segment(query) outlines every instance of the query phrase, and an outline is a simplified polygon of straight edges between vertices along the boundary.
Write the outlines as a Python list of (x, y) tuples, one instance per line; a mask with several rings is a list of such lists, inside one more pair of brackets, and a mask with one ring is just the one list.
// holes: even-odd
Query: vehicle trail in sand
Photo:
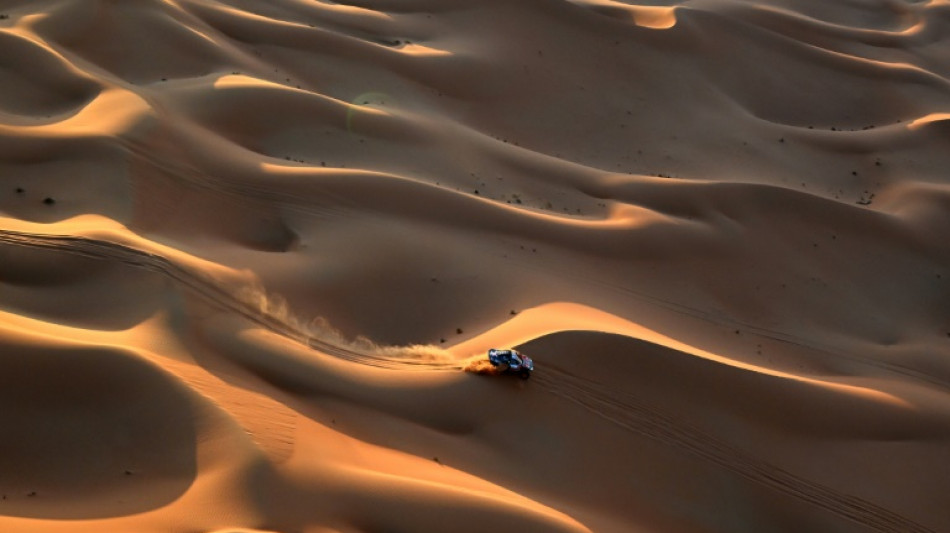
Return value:
[[(463, 371), (479, 374), (495, 375), (500, 374), (484, 357), (477, 355), (459, 361), (443, 350), (431, 346), (382, 347), (366, 339), (348, 341), (324, 320), (302, 323), (283, 305), (268, 304), (265, 292), (258, 286), (247, 286), (235, 291), (159, 255), (121, 244), (79, 236), (39, 234), (0, 230), (0, 244), (35, 247), (120, 263), (160, 273), (217, 307), (234, 313), (263, 328), (327, 354), (355, 363), (394, 370)], [(550, 365), (544, 365), (531, 381), (546, 392), (572, 402), (623, 429), (675, 447), (683, 452), (716, 464), (764, 486), (881, 532), (904, 531), (911, 533), (934, 533), (931, 529), (863, 499), (848, 495), (799, 477), (754, 456), (652, 406), (644, 404), (630, 394), (606, 388), (595, 382), (570, 374)]]

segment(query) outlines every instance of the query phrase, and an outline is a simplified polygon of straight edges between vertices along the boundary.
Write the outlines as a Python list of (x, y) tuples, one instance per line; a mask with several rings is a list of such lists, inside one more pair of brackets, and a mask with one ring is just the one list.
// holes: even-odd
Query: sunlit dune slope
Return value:
[[(938, 532), (950, 530), (945, 494), (950, 490), (950, 177), (949, 3), (945, 0), (687, 0), (360, 0), (350, 3), (234, 0), (65, 0), (44, 3), (7, 0), (0, 10), (0, 532), (372, 533), (377, 532)], [(536, 370), (528, 381), (489, 370), (485, 350), (517, 347), (534, 358)]]

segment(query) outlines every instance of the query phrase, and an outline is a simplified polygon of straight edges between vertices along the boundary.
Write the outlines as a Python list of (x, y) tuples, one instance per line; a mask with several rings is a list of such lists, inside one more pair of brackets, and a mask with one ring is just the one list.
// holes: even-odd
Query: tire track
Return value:
[(840, 492), (830, 487), (805, 479), (756, 457), (737, 447), (725, 442), (685, 421), (666, 414), (628, 394), (609, 389), (597, 383), (546, 365), (543, 371), (536, 373), (533, 381), (546, 391), (574, 403), (621, 428), (675, 448), (727, 469), (749, 480), (882, 533), (937, 533), (924, 525), (861, 498)]
[(240, 297), (241, 291), (224, 285), (210, 277), (194, 271), (160, 255), (129, 246), (109, 241), (78, 236), (28, 233), (0, 229), (0, 244), (35, 248), (77, 255), (90, 258), (117, 262), (163, 275), (218, 309), (232, 312), (253, 323), (276, 334), (335, 357), (357, 363), (383, 368), (406, 370), (456, 370), (461, 368), (459, 363), (434, 361), (386, 356), (375, 353), (372, 349), (360, 350), (312, 335), (310, 331), (279, 316), (269, 313), (256, 304)]
[[(671, 446), (727, 469), (754, 482), (880, 532), (936, 533), (925, 526), (875, 504), (800, 477), (760, 459), (682, 420), (663, 413), (628, 394), (611, 390), (595, 382), (570, 374), (551, 366), (547, 366), (532, 379), (542, 390), (565, 399), (626, 430)], [(211, 278), (184, 267), (160, 255), (113, 242), (79, 236), (39, 234), (0, 230), (0, 244), (37, 248), (118, 262), (162, 274), (217, 308), (232, 312), (263, 328), (334, 357), (360, 364), (397, 370), (442, 371), (461, 370), (461, 363), (383, 356), (367, 351), (359, 350), (316, 336), (280, 317), (268, 313), (256, 305), (239, 297), (237, 292)]]

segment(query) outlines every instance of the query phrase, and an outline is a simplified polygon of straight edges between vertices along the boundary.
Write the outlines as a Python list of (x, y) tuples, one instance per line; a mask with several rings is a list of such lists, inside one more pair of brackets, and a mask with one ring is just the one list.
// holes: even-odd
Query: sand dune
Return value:
[[(701, 0), (654, 2), (610, 0), (360, 0), (343, 3), (232, 0), (11, 2), (0, 9), (0, 531), (26, 532), (370, 533), (375, 532), (937, 532), (950, 530), (945, 494), (950, 488), (950, 247), (950, 153), (945, 149), (950, 114), (949, 3), (944, 0)], [(485, 350), (511, 346), (532, 355), (538, 367), (529, 381), (486, 371)]]

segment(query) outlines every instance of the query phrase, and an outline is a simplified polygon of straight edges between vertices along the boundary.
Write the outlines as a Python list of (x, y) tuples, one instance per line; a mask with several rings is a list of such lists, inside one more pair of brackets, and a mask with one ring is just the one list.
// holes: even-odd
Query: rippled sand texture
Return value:
[[(85, 533), (680, 532), (946, 532), (950, 525), (950, 4), (947, 0), (715, 0), (634, 2), (609, 0), (370, 0), (330, 3), (296, 0), (4, 0), (0, 13), (0, 531)], [(537, 361), (532, 380), (476, 373), (488, 347), (519, 347)]]

